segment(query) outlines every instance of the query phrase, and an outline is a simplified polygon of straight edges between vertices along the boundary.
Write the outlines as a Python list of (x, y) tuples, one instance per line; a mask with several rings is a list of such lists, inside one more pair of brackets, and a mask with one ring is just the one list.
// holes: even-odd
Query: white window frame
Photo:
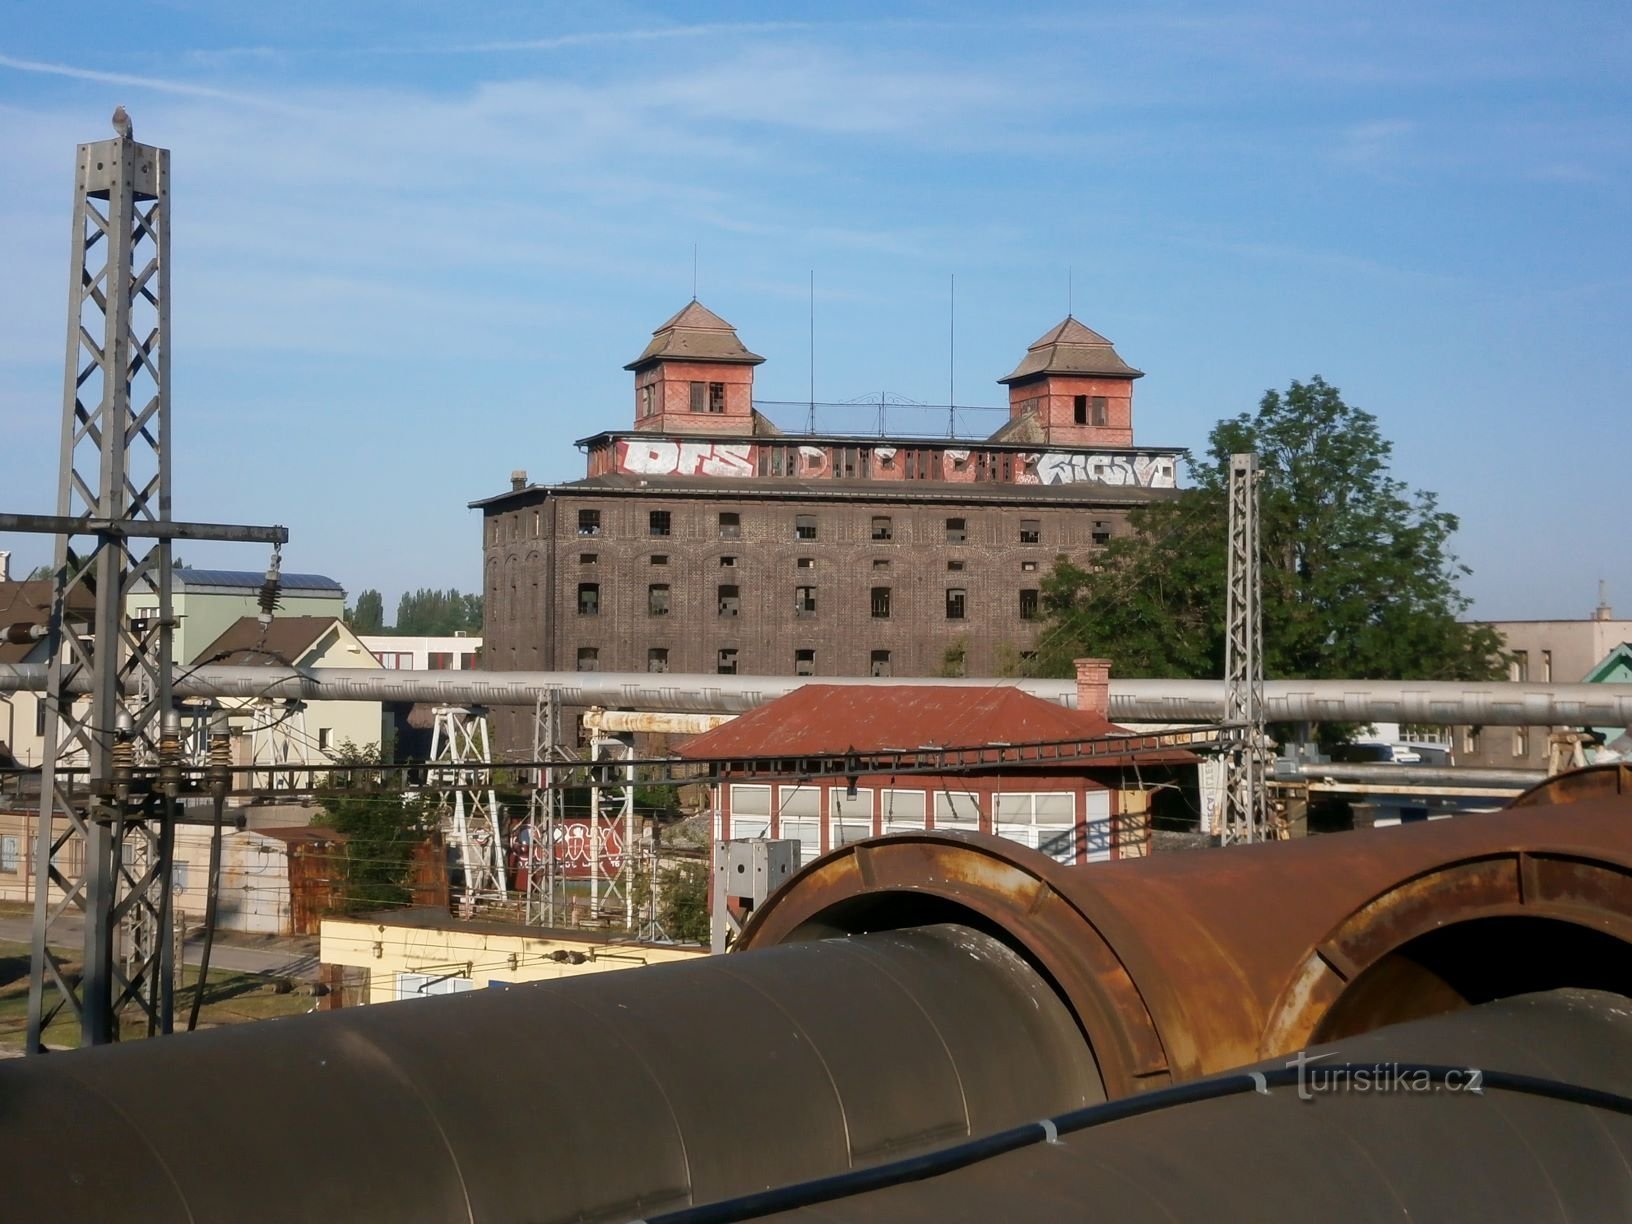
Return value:
[[(993, 831), (998, 835), (1040, 851), (1068, 865), (1077, 861), (1077, 842), (1083, 831), (1077, 825), (1077, 794), (1071, 791), (1002, 792), (993, 798)], [(1065, 811), (1049, 810), (1064, 806)]]
[(731, 784), (729, 799), (730, 827), (728, 839), (736, 839), (769, 836), (772, 793), (772, 788), (768, 785)]
[(14, 874), (21, 872), (21, 860), (22, 840), (20, 835), (0, 835), (0, 872)]
[(777, 836), (782, 839), (797, 839), (800, 844), (800, 865), (813, 861), (822, 853), (823, 828), (821, 795), (822, 787), (818, 785), (779, 785), (777, 789)]
[(836, 786), (829, 790), (828, 843), (830, 849), (836, 849), (843, 845), (874, 836), (874, 792), (872, 788), (857, 788), (854, 796), (850, 795), (846, 787)]
[[(933, 814), (933, 827), (938, 830), (969, 831), (979, 831), (981, 815), (980, 795), (976, 792), (947, 790), (943, 788), (934, 791)], [(972, 805), (973, 816), (958, 813), (960, 809)]]
[[(885, 788), (879, 791), (879, 814), (882, 831), (885, 835), (926, 830), (927, 826), (928, 799), (926, 790), (907, 788)], [(905, 797), (908, 807), (915, 806), (918, 810), (916, 815), (896, 812), (897, 805)]]
[(1111, 811), (1111, 792), (1107, 790), (1090, 790), (1085, 793), (1084, 820), (1079, 832), (1083, 845), (1083, 859), (1087, 862), (1109, 861), (1113, 856), (1113, 823)]

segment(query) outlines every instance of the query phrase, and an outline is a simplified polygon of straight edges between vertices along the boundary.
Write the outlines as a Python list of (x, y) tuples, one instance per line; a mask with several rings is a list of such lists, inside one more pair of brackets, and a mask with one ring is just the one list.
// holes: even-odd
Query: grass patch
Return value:
[[(212, 972), (206, 987), (199, 1023), (201, 1028), (300, 1014), (312, 1009), (313, 998), (296, 990), (279, 993), (280, 980), (255, 974), (224, 970)], [(23, 1050), (26, 1042), (30, 956), (28, 945), (0, 940), (0, 1048)], [(177, 1026), (184, 1028), (197, 987), (197, 967), (188, 966), (175, 996), (174, 1008)], [(73, 1047), (79, 1044), (78, 1025), (61, 1013), (45, 1030), (45, 1044), (54, 1047)], [(122, 1040), (145, 1038), (145, 1023), (127, 1013)], [(70, 980), (77, 980), (80, 966), (74, 962), (66, 967)]]

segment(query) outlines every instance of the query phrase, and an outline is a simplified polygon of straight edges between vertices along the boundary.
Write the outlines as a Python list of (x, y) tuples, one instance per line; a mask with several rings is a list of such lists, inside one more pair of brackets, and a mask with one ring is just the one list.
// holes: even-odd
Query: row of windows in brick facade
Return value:
[[(922, 533), (908, 532), (900, 538), (955, 544), (970, 543), (970, 519), (965, 516), (947, 516)], [(668, 538), (675, 534), (675, 512), (667, 509), (647, 510), (647, 537)], [(743, 539), (742, 513), (737, 511), (717, 511), (713, 528), (720, 539)], [(581, 508), (577, 511), (576, 534), (580, 537), (597, 537), (603, 534), (603, 511), (597, 508)], [(896, 517), (891, 515), (875, 515), (870, 518), (868, 539), (883, 544), (898, 539)], [(820, 516), (810, 513), (794, 515), (791, 538), (802, 541), (820, 540)], [(1023, 545), (1044, 544), (1042, 520), (1038, 518), (1019, 518), (1014, 542)], [(1111, 533), (1109, 521), (1094, 521), (1091, 542), (1101, 546), (1109, 542)], [(495, 517), (489, 524), (489, 545), (500, 541), (500, 520)], [(541, 513), (534, 510), (532, 534), (539, 537), (542, 530)], [(511, 520), (512, 535), (520, 529), (520, 515)]]
[[(798, 676), (817, 676), (817, 650), (813, 647), (800, 647), (793, 650), (792, 673)], [(892, 675), (892, 650), (875, 648), (869, 652), (870, 675), (874, 677), (888, 677)], [(653, 646), (647, 649), (646, 670), (652, 673), (667, 673), (670, 669), (671, 647)], [(739, 652), (737, 647), (721, 647), (716, 650), (715, 672), (719, 674), (737, 674)], [(579, 646), (576, 651), (576, 671), (598, 671), (600, 667), (600, 648), (596, 646)], [(1033, 657), (1033, 651), (1022, 651), (1017, 656), (1024, 663)]]
[[(894, 562), (889, 558), (871, 558), (870, 569), (877, 574), (892, 572)], [(600, 562), (600, 553), (587, 552), (579, 554), (579, 565), (585, 567), (598, 566)], [(739, 558), (734, 554), (723, 554), (718, 557), (718, 568), (732, 569), (738, 568)], [(647, 559), (650, 566), (662, 568), (670, 564), (670, 554), (650, 554)], [(799, 556), (795, 558), (795, 569), (816, 569), (816, 557)], [(963, 559), (947, 560), (945, 567), (948, 572), (966, 572), (969, 564)], [(1024, 559), (1019, 564), (1020, 573), (1038, 572), (1039, 564), (1036, 559)]]
[[(734, 618), (742, 613), (741, 585), (721, 583), (715, 587), (717, 617)], [(893, 611), (901, 611), (891, 586), (869, 587), (870, 616), (874, 619), (890, 619)], [(581, 616), (599, 616), (602, 610), (601, 584), (596, 582), (580, 582), (577, 589), (577, 613)], [(647, 614), (651, 616), (668, 616), (673, 609), (672, 588), (669, 583), (654, 583), (647, 586)], [(816, 617), (818, 610), (818, 587), (802, 584), (793, 588), (792, 612), (795, 618)], [(966, 620), (969, 602), (968, 588), (948, 586), (945, 590), (944, 613), (947, 620)], [(1041, 611), (1040, 590), (1035, 587), (1018, 590), (1018, 618), (1026, 622), (1038, 619)]]

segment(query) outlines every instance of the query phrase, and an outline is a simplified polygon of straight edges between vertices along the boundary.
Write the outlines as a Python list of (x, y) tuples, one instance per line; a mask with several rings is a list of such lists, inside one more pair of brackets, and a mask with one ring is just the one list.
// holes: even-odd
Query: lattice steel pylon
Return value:
[(564, 921), (568, 912), (563, 865), (558, 852), (563, 833), (565, 802), (565, 781), (572, 757), (562, 743), (562, 713), (559, 689), (551, 689), (534, 703), (533, 761), (540, 763), (536, 769), (522, 845), (525, 880), (524, 922), (531, 925), (552, 926)]
[(281, 701), (260, 698), (252, 707), (249, 731), (250, 749), (251, 785), (260, 785), (259, 768), (266, 771), (265, 789), (270, 790), (309, 790), (313, 784), (313, 773), (295, 767), (311, 765), (314, 747), (306, 731), (304, 702), (292, 699)]
[[(132, 1002), (145, 1013), (149, 1032), (169, 1031), (171, 1020), (170, 868), (175, 798), (159, 789), (134, 794), (128, 771), (137, 758), (159, 758), (168, 747), (163, 724), (171, 709), (171, 545), (168, 536), (128, 529), (167, 523), (171, 517), (168, 152), (123, 136), (78, 147), (70, 274), (65, 390), (61, 438), (58, 516), (83, 522), (81, 530), (58, 535), (55, 548), (46, 728), (35, 878), (35, 914), (28, 1022), (28, 1048), (40, 1050), (45, 1027), (65, 1005), (79, 1022), (82, 1044), (115, 1040), (117, 1011)], [(75, 983), (59, 953), (69, 910), (85, 910), (82, 975)], [(123, 965), (115, 958), (115, 930), (127, 916), (158, 936)], [(127, 596), (137, 589), (157, 592), (157, 615), (141, 622), (124, 618)], [(81, 591), (94, 594), (95, 611), (87, 634), (68, 624), (68, 611)], [(82, 750), (88, 762), (89, 791), (78, 790), (60, 770), (66, 758)], [(72, 689), (88, 679), (89, 700), (75, 702)], [(83, 843), (83, 869), (70, 861), (77, 843)]]
[(505, 878), (506, 854), (500, 812), (489, 769), (471, 769), (470, 765), (491, 766), (492, 760), (486, 709), (473, 706), (436, 706), (428, 777), (431, 786), (441, 792), (436, 806), (462, 875), (461, 910), (467, 914), (483, 901), (504, 901), (508, 895)]
[[(632, 736), (595, 731), (590, 742), (591, 783), (590, 864), (591, 913), (594, 920), (615, 914), (620, 917), (626, 931), (635, 929), (637, 922), (634, 885), (639, 876), (639, 823), (635, 809), (636, 776), (632, 762), (636, 756)], [(615, 831), (617, 835), (615, 854), (611, 834)]]
[(1255, 453), (1231, 455), (1229, 475), (1228, 565), (1225, 720), (1232, 732), (1226, 755), (1224, 811), (1220, 837), (1222, 845), (1263, 840), (1267, 831), (1267, 806), (1264, 782), (1264, 710), (1262, 656), (1261, 573), (1258, 518), (1260, 472)]

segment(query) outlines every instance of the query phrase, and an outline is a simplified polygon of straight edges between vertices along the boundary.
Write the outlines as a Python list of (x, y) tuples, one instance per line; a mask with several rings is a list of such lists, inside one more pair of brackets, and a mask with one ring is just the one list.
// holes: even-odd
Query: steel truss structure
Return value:
[(461, 875), (460, 909), (468, 916), (481, 903), (506, 901), (508, 893), (505, 877), (506, 853), (502, 820), (491, 776), (492, 757), (486, 709), (472, 706), (440, 706), (435, 708), (432, 747), (427, 776), (431, 789), (437, 793), (436, 810)]
[(574, 769), (575, 755), (562, 744), (562, 711), (559, 691), (553, 689), (534, 703), (533, 744), (533, 781), (527, 821), (519, 838), (524, 874), (524, 921), (529, 925), (554, 926), (565, 922), (569, 913), (565, 871), (558, 852), (564, 835), (566, 784)]
[(1260, 472), (1255, 453), (1231, 455), (1229, 478), (1228, 551), (1225, 723), (1234, 729), (1225, 758), (1225, 788), (1223, 822), (1219, 831), (1221, 844), (1257, 841), (1267, 836), (1266, 758), (1262, 658), (1261, 575), (1258, 517)]
[(312, 773), (299, 767), (311, 765), (314, 746), (306, 730), (305, 718), (306, 704), (298, 700), (282, 701), (261, 700), (253, 704), (249, 729), (252, 779), (258, 766), (265, 770), (267, 791), (297, 791), (310, 788), (313, 783)]
[(589, 764), (592, 783), (589, 834), (590, 868), (590, 911), (592, 922), (609, 918), (620, 921), (626, 931), (634, 931), (637, 921), (636, 881), (640, 879), (640, 823), (635, 811), (636, 755), (632, 735), (595, 731), (590, 741)]
[[(47, 630), (46, 723), (37, 842), (27, 1037), (30, 1053), (42, 1052), (46, 1028), (65, 1010), (77, 1025), (81, 1045), (117, 1040), (121, 1010), (134, 1007), (149, 1034), (171, 1031), (173, 994), (170, 886), (173, 831), (186, 774), (180, 719), (172, 704), (172, 539), (283, 542), (285, 529), (179, 522), (172, 519), (169, 314), (169, 151), (135, 142), (126, 123), (117, 138), (78, 146), (73, 206), (57, 514), (0, 514), (0, 529), (54, 534), (52, 606)], [(126, 616), (131, 594), (152, 594), (157, 607), (141, 616)], [(82, 970), (75, 976), (62, 949), (79, 945)], [(69, 929), (74, 910), (84, 914), (82, 933)], [(94, 607), (89, 624), (73, 610)]]

